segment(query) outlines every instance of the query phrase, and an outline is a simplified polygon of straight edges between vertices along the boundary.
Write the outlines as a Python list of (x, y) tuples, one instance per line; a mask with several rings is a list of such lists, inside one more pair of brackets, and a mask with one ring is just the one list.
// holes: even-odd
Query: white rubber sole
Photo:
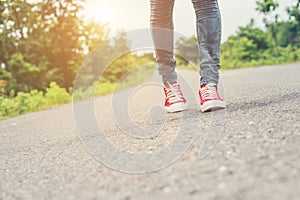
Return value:
[(184, 111), (188, 109), (188, 107), (187, 103), (177, 103), (175, 104), (174, 104), (168, 107), (165, 107), (165, 108), (168, 113), (172, 113)]
[(226, 108), (226, 104), (225, 101), (213, 100), (205, 102), (202, 106), (201, 104), (200, 108), (201, 112), (206, 112), (213, 111)]

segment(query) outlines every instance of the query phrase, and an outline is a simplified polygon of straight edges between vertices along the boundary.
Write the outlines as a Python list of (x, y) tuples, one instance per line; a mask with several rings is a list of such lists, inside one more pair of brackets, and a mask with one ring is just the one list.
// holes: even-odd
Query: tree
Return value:
[[(101, 42), (99, 46), (98, 46), (90, 53), (85, 61), (84, 60), (83, 66), (79, 73), (80, 73), (79, 79), (77, 81), (78, 87), (87, 88), (91, 85), (98, 80), (98, 76), (102, 74), (102, 77), (111, 82), (117, 81), (120, 77), (136, 64), (135, 60), (131, 54), (130, 56), (130, 45), (126, 38), (125, 32), (120, 32), (118, 37), (116, 37), (112, 40), (108, 40)], [(120, 54), (124, 53), (128, 53), (120, 58), (119, 59)]]
[[(46, 66), (35, 66), (30, 63), (26, 62), (21, 54), (17, 53), (15, 53), (12, 57), (10, 61), (8, 62), (8, 66), (11, 70), (9, 73), (10, 82), (10, 86), (9, 91), (11, 89), (15, 90), (15, 92), (23, 91), (30, 92), (28, 91), (38, 88), (34, 86), (36, 86), (36, 82), (41, 74), (41, 73), (45, 73), (45, 67)], [(38, 80), (40, 88), (38, 89), (41, 89), (47, 86), (47, 81), (50, 81), (46, 79), (42, 80)], [(44, 78), (48, 76), (43, 76)]]
[(299, 41), (300, 28), (299, 24), (294, 21), (288, 21), (286, 22), (279, 22), (275, 25), (278, 27), (278, 34), (277, 32), (278, 42), (279, 46), (283, 47), (287, 47), (288, 45), (292, 45), (296, 47), (299, 47), (300, 44)]
[(42, 53), (48, 58), (49, 64), (49, 69), (58, 69), (58, 78), (54, 80), (64, 87), (68, 87), (72, 86), (74, 78), (83, 58), (83, 45), (80, 39), (84, 33), (81, 32), (82, 28), (82, 20), (78, 17), (78, 13), (82, 8), (82, 0), (48, 0), (45, 2), (41, 1), (38, 6), (40, 19), (39, 23), (42, 29), (42, 33), (43, 35), (40, 41), (44, 42)]
[(257, 50), (257, 46), (252, 40), (247, 37), (243, 36), (241, 37), (233, 36), (232, 36), (228, 38), (228, 39), (222, 46), (222, 52), (221, 56), (222, 60), (234, 60), (244, 62), (249, 62), (260, 58), (260, 54)]
[[(296, 1), (295, 5), (289, 8), (287, 8), (287, 12), (289, 16), (289, 21), (288, 23), (284, 25), (288, 27), (286, 29), (285, 27), (286, 32), (282, 33), (282, 36), (289, 36), (284, 39), (285, 45), (288, 43), (292, 44), (296, 44), (299, 48), (300, 46), (300, 0)], [(281, 28), (280, 30), (282, 30)]]
[(278, 32), (278, 30), (276, 26), (276, 22), (278, 21), (278, 15), (273, 12), (278, 8), (279, 4), (276, 1), (272, 0), (257, 0), (256, 2), (257, 6), (256, 10), (265, 15), (264, 20), (263, 20), (265, 24), (266, 28), (267, 28), (270, 30), (274, 43), (277, 56), (281, 55), (280, 54), (278, 47), (277, 30)]
[[(82, 8), (83, 0), (55, 0), (37, 1), (33, 2), (28, 0), (1, 0), (0, 5), (1, 14), (0, 21), (0, 80), (8, 80), (7, 88), (14, 88), (16, 82), (21, 82), (26, 85), (22, 89), (29, 88), (42, 89), (52, 81), (56, 81), (59, 85), (67, 88), (72, 86), (78, 69), (87, 53), (99, 43), (107, 38), (107, 30), (105, 26), (91, 22), (84, 22), (81, 16), (79, 16), (79, 12)], [(34, 67), (39, 69), (37, 76), (33, 76), (35, 82), (26, 86), (27, 82), (19, 81), (20, 76), (14, 74), (10, 61), (15, 59), (14, 54), (18, 54), (20, 59)], [(44, 85), (45, 79), (48, 83)], [(21, 70), (29, 69), (28, 67)], [(8, 78), (10, 73), (11, 79)]]
[(250, 40), (252, 40), (255, 45), (256, 43), (257, 48), (256, 50), (261, 52), (269, 48), (270, 46), (268, 39), (268, 34), (262, 30), (254, 27), (255, 22), (252, 18), (250, 22), (247, 26), (239, 27), (239, 28), (237, 32), (237, 37), (241, 38), (242, 37), (246, 37)]

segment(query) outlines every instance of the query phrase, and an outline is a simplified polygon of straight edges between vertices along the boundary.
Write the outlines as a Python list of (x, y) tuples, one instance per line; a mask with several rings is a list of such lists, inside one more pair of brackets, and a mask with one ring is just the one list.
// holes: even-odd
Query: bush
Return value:
[(54, 82), (50, 83), (50, 88), (47, 88), (45, 94), (41, 91), (33, 90), (28, 93), (20, 92), (14, 97), (14, 92), (12, 91), (10, 92), (10, 96), (0, 96), (0, 119), (1, 119), (26, 113), (31, 112), (37, 111), (43, 109), (53, 106), (71, 102), (71, 95), (67, 92), (65, 88), (60, 87)]
[(48, 88), (47, 87), (45, 96), (46, 100), (48, 106), (51, 106), (63, 104), (71, 102), (72, 99), (70, 94), (69, 94), (65, 88), (62, 88), (58, 86), (55, 82), (51, 82), (50, 84), (50, 88)]
[(5, 98), (0, 96), (0, 119), (1, 119), (7, 116), (12, 116), (18, 114), (17, 110), (16, 109), (15, 101), (13, 99)]
[[(9, 92), (10, 96), (0, 95), (0, 119), (36, 111), (58, 105), (69, 103), (72, 101), (72, 91), (71, 87), (68, 92), (66, 89), (61, 87), (55, 82), (51, 82), (49, 86), (45, 92), (34, 90), (27, 93), (23, 92), (18, 92), (16, 96), (13, 90)], [(123, 89), (133, 85), (135, 85), (144, 81), (152, 76), (155, 70), (154, 65), (146, 65), (145, 67), (139, 68), (133, 71), (126, 76), (121, 78), (120, 82), (112, 82), (104, 76), (101, 78), (99, 82), (96, 82), (91, 86), (85, 89), (79, 89), (74, 92), (73, 96), (75, 101), (85, 99), (91, 97), (108, 94), (113, 92), (117, 89)], [(125, 75), (124, 71), (122, 75)]]
[[(269, 49), (265, 50), (258, 59), (245, 60), (237, 57), (231, 53), (226, 52), (222, 53), (221, 59), (222, 69), (231, 69), (238, 68), (251, 67), (267, 65), (271, 65), (287, 63), (299, 61), (300, 59), (300, 50), (293, 47), (294, 46), (289, 45), (286, 47), (281, 47), (279, 48), (280, 56), (275, 56), (273, 51)], [(234, 52), (234, 54), (239, 54), (239, 52)], [(232, 56), (227, 56), (230, 55)]]

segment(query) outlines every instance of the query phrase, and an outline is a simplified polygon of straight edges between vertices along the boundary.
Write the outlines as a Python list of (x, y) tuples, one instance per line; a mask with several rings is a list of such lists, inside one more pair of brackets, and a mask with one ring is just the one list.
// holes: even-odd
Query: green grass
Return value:
[[(76, 101), (96, 96), (110, 94), (116, 91), (125, 89), (132, 86), (142, 83), (152, 77), (156, 70), (156, 64), (152, 64), (141, 66), (133, 69), (120, 78), (118, 82), (110, 82), (105, 79), (101, 79), (93, 84), (93, 85), (85, 89), (80, 89), (73, 92), (71, 88), (67, 90), (58, 86), (55, 82), (51, 83), (45, 92), (34, 90), (28, 93), (20, 92), (16, 95), (12, 91), (9, 96), (0, 96), (0, 120), (6, 118), (40, 110), (46, 109), (51, 107), (68, 103), (71, 103), (73, 98)], [(292, 52), (290, 48), (286, 48), (281, 50), (281, 56), (277, 57), (268, 57), (268, 59), (263, 59), (247, 61), (231, 60), (222, 59), (222, 70), (242, 68), (267, 65), (271, 65), (295, 62), (300, 60), (300, 49)], [(187, 65), (178, 64), (178, 68), (182, 69), (198, 71), (200, 63), (194, 64), (195, 63)]]
[[(274, 56), (269, 56), (268, 59), (262, 59), (247, 61), (236, 60), (232, 59), (233, 60), (227, 60), (223, 59), (221, 62), (222, 68), (221, 66), (221, 70), (236, 69), (253, 67), (264, 66), (269, 66), (281, 64), (285, 64), (299, 62), (300, 60), (300, 49), (299, 49), (292, 53), (283, 51), (282, 52), (281, 56), (276, 57)], [(199, 63), (195, 64), (183, 65), (182, 64), (178, 65), (178, 68), (182, 69), (191, 70), (196, 70), (196, 72), (199, 68)]]
[(155, 64), (152, 64), (148, 65), (140, 66), (138, 67), (133, 69), (128, 72), (122, 77), (120, 79), (118, 82), (112, 82), (114, 83), (109, 82), (104, 79), (100, 78), (99, 82), (95, 82), (94, 84), (87, 88), (83, 89), (77, 89), (77, 90), (73, 92), (73, 101), (77, 101), (89, 98), (96, 96), (100, 96), (113, 93), (130, 87), (144, 82), (148, 80), (152, 77), (156, 70), (156, 66)]
[(48, 88), (47, 88), (45, 93), (40, 91), (34, 90), (28, 93), (20, 92), (14, 97), (12, 95), (9, 97), (0, 96), (0, 119), (4, 119), (10, 117), (19, 115), (44, 109), (54, 106), (68, 103), (72, 100), (70, 93), (64, 88), (59, 87), (55, 82), (52, 82)]
[(72, 95), (76, 96), (78, 101), (93, 96), (99, 96), (113, 93), (113, 92), (127, 88), (141, 83), (151, 78), (156, 69), (155, 65), (146, 65), (141, 67), (133, 69), (123, 77), (121, 79), (119, 83), (113, 83), (106, 81), (102, 81), (96, 82), (86, 90), (78, 90), (73, 92), (71, 88), (67, 90), (58, 86), (55, 82), (52, 82), (46, 90), (45, 92), (34, 90), (28, 93), (20, 92), (15, 96), (13, 91), (10, 96), (0, 96), (0, 120), (7, 119), (7, 118), (41, 110), (64, 104), (71, 103), (72, 101)]

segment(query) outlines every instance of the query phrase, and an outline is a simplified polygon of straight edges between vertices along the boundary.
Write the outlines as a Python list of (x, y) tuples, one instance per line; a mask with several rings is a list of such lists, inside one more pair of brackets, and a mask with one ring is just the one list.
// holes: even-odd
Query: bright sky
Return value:
[[(125, 31), (129, 31), (141, 28), (149, 28), (150, 8), (150, 0), (86, 0), (87, 2), (85, 14), (88, 18), (92, 17), (97, 21), (108, 23), (113, 32), (120, 29)], [(262, 16), (255, 11), (256, 3), (255, 5), (256, 0), (219, 0), (221, 10), (223, 25), (223, 41), (231, 35), (235, 33), (238, 27), (248, 24), (251, 18), (255, 19), (258, 26), (262, 27)], [(195, 18), (191, 0), (175, 0), (174, 17), (174, 21), (175, 31), (187, 36), (195, 35)], [(290, 5), (295, 5), (295, 0), (277, 0), (280, 5), (280, 15), (284, 17), (285, 8)]]

